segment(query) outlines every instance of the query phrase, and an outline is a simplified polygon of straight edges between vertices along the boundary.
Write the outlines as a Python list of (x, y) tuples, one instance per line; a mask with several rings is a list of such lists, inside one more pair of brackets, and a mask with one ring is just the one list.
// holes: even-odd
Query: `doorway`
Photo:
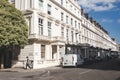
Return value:
[(52, 59), (57, 59), (57, 46), (56, 45), (52, 45)]
[(44, 59), (45, 57), (45, 45), (41, 45), (41, 59)]

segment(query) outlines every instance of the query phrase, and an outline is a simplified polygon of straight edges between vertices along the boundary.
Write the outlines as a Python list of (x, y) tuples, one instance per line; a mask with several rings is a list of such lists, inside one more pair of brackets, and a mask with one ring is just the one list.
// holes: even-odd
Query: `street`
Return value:
[(34, 70), (22, 70), (18, 71), (14, 70), (13, 71), (9, 70), (4, 70), (6, 71), (2, 70), (0, 72), (0, 80), (120, 80), (120, 64), (119, 66), (116, 60), (117, 59), (113, 59), (108, 61), (103, 61), (101, 62), (88, 65), (84, 65), (77, 68), (71, 67), (64, 68), (60, 67), (51, 67), (42, 69)]

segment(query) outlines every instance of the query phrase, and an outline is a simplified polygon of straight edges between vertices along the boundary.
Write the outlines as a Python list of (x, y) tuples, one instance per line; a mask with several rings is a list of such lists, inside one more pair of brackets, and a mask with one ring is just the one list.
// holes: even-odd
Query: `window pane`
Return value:
[(63, 15), (65, 14), (61, 13), (61, 21), (63, 21)]
[(38, 19), (38, 31), (39, 35), (42, 35), (43, 33), (43, 19), (39, 18)]
[(48, 36), (51, 36), (51, 22), (48, 22)]
[(47, 7), (47, 12), (50, 16), (51, 14), (51, 5), (48, 4)]
[(43, 6), (43, 0), (38, 0), (39, 7)]
[(61, 36), (64, 37), (64, 27), (61, 27)]

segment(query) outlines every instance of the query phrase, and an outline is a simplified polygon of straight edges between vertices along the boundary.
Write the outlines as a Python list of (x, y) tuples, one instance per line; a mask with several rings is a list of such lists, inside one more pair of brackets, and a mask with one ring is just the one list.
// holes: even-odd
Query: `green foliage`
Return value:
[(26, 21), (24, 19), (23, 14), (12, 5), (10, 4), (9, 3), (7, 0), (0, 0), (0, 47), (3, 46), (7, 46), (20, 45), (18, 46), (22, 47), (27, 44), (28, 40), (28, 30), (27, 30), (28, 28), (26, 24)]

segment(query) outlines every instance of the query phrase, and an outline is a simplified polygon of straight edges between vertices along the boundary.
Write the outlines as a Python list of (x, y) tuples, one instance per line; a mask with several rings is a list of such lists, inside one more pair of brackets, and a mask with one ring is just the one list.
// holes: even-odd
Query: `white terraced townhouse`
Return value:
[(29, 56), (30, 59), (33, 60), (33, 69), (35, 69), (52, 66), (56, 66), (61, 64), (62, 58), (64, 54), (69, 54), (73, 53), (76, 54), (78, 53), (82, 55), (82, 57), (87, 58), (90, 56), (100, 56), (104, 57), (110, 52), (115, 52), (118, 50), (117, 45), (117, 43), (111, 38), (106, 30), (96, 21), (86, 13), (85, 13), (83, 9), (78, 5), (77, 0), (9, 0), (9, 2), (15, 6), (18, 9), (23, 12), (25, 18), (28, 24), (28, 30), (29, 35), (28, 37), (29, 41), (29, 45), (27, 45), (22, 49), (21, 50), (17, 60), (14, 60), (12, 68), (13, 67), (21, 67), (25, 66), (23, 64), (26, 59), (26, 56)]

